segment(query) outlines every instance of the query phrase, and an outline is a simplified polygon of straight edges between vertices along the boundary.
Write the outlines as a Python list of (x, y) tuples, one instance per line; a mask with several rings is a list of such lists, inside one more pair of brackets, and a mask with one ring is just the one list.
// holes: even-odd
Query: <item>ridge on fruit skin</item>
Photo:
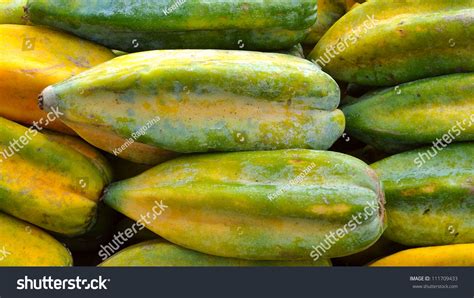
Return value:
[[(454, 1), (442, 0), (423, 1), (415, 0), (400, 1), (394, 0), (372, 0), (356, 6), (335, 23), (320, 40), (308, 58), (320, 64), (323, 70), (339, 81), (371, 86), (394, 86), (398, 84), (425, 78), (448, 74), (474, 71), (474, 7), (471, 0), (458, 0)], [(367, 20), (374, 25), (369, 26)]]
[[(113, 49), (131, 52), (159, 49), (204, 49), (280, 50), (289, 48), (303, 40), (316, 19), (316, 0), (270, 1), (247, 1), (243, 0), (225, 1), (185, 1), (174, 9), (173, 2), (167, 1), (135, 1), (115, 0), (87, 2), (80, 0), (28, 0), (25, 17), (34, 25), (44, 25), (70, 32)], [(228, 16), (230, 10), (233, 16)]]
[(463, 143), (453, 143), (420, 165), (417, 161), (430, 149), (426, 147), (392, 156), (370, 165), (378, 174), (383, 184), (386, 198), (386, 209), (388, 225), (383, 237), (408, 246), (422, 246), (467, 243), (474, 242), (474, 143), (470, 142)]
[(169, 206), (160, 216), (146, 223), (146, 227), (166, 239), (178, 245), (212, 255), (255, 260), (311, 260), (310, 252), (323, 241), (326, 235), (344, 227), (357, 215), (363, 213), (369, 203), (377, 206), (377, 212), (373, 212), (329, 248), (323, 258), (349, 255), (362, 250), (374, 243), (383, 232), (385, 225), (383, 204), (384, 200), (382, 188), (374, 172), (363, 162), (350, 156), (334, 152), (297, 149), (289, 150), (204, 154), (181, 157), (161, 164), (134, 178), (111, 184), (104, 193), (103, 199), (105, 203), (130, 218), (137, 220), (149, 212), (157, 201)]
[(138, 163), (155, 164), (174, 157), (179, 153), (268, 150), (295, 148), (328, 149), (342, 133), (344, 128), (344, 115), (337, 108), (340, 98), (340, 90), (335, 81), (309, 61), (283, 54), (237, 51), (211, 50), (165, 50), (144, 52), (121, 56), (65, 81), (46, 88), (39, 99), (46, 112), (55, 106), (65, 114), (60, 119), (90, 143), (110, 153), (119, 153), (118, 156)]
[(111, 170), (106, 160), (93, 148), (74, 137), (56, 134), (38, 132), (34, 129), (25, 127), (0, 117), (0, 211), (10, 214), (45, 229), (68, 236), (73, 236), (85, 233), (95, 221), (97, 203), (104, 187), (111, 181)]

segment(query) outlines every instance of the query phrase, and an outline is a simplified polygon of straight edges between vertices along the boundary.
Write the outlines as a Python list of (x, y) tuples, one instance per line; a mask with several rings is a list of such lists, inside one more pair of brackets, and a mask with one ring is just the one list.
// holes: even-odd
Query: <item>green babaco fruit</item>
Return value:
[(371, 168), (358, 159), (336, 152), (297, 149), (290, 150), (205, 154), (181, 157), (161, 164), (134, 178), (111, 184), (105, 192), (103, 199), (105, 203), (130, 218), (141, 221), (147, 228), (175, 244), (204, 253), (224, 257), (258, 260), (306, 260), (349, 255), (365, 249), (377, 240), (384, 230), (383, 192), (379, 181)]
[(340, 98), (340, 91), (336, 82), (312, 63), (303, 59), (284, 54), (238, 51), (212, 50), (168, 50), (136, 53), (119, 57), (63, 82), (46, 88), (40, 97), (40, 103), (47, 112), (56, 107), (65, 114), (60, 119), (86, 140), (97, 147), (123, 158), (137, 163), (154, 164), (176, 157), (180, 153), (269, 150), (294, 148), (327, 149), (343, 134), (345, 122), (342, 112), (337, 109)]
[(398, 152), (433, 143), (434, 146), (444, 146), (454, 141), (474, 141), (474, 73), (465, 73), (442, 76), (420, 80), (369, 93), (350, 104), (342, 108), (345, 115), (347, 124), (346, 131), (351, 135), (381, 150), (388, 152)]
[(428, 1), (412, 0), (401, 1), (397, 0), (372, 0), (359, 5), (352, 9), (335, 23), (320, 40), (308, 58), (322, 66), (322, 69), (336, 79), (340, 81), (372, 86), (392, 86), (402, 83), (424, 78), (454, 73), (474, 71), (474, 8), (472, 0), (432, 0)]
[(5, 266), (71, 266), (73, 262), (71, 254), (65, 246), (37, 227), (0, 212), (0, 267)]
[(205, 254), (178, 246), (171, 243), (160, 240), (153, 240), (134, 245), (123, 250), (117, 253), (98, 266), (105, 267), (142, 267), (146, 266), (161, 267), (192, 267), (196, 266), (201, 267), (215, 266), (222, 267), (247, 267), (278, 266), (289, 267), (296, 266), (300, 267), (325, 266), (331, 266), (331, 261), (328, 259), (321, 259), (317, 261), (307, 260), (309, 261), (256, 261), (214, 256)]
[(242, 0), (224, 1), (220, 0), (168, 1), (89, 0), (29, 0), (26, 9), (26, 16), (33, 24), (44, 25), (66, 31), (114, 49), (130, 52), (159, 49), (233, 49), (256, 50), (277, 50), (286, 49), (302, 41), (316, 20), (316, 0), (294, 0), (252, 1)]
[(384, 236), (396, 242), (409, 246), (419, 246), (438, 245), (474, 242), (474, 143), (454, 143), (439, 151), (434, 148), (423, 148), (395, 155), (375, 163), (371, 165), (382, 181), (385, 190), (388, 225)]

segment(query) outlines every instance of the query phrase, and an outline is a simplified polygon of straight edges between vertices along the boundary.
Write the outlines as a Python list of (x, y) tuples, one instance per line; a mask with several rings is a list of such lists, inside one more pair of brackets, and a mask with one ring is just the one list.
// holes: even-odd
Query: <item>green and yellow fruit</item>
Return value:
[(109, 207), (102, 203), (99, 203), (97, 207), (97, 214), (95, 222), (86, 233), (75, 237), (70, 237), (59, 235), (55, 235), (55, 237), (67, 246), (73, 253), (82, 252), (94, 252), (99, 250), (101, 245), (105, 245), (109, 243), (112, 238), (118, 218), (119, 214)]
[(329, 28), (341, 17), (345, 14), (346, 10), (346, 0), (317, 0), (317, 17), (316, 22), (311, 28), (309, 33), (303, 42), (305, 44), (314, 46)]
[(45, 28), (20, 25), (0, 25), (0, 116), (29, 125), (36, 123), (37, 126), (72, 134), (72, 130), (55, 118), (55, 114), (48, 114), (39, 109), (37, 98), (40, 92), (47, 86), (67, 79), (85, 70), (115, 57), (112, 52), (105, 48), (70, 35)]
[(467, 73), (442, 76), (420, 80), (400, 85), (394, 88), (389, 88), (369, 93), (352, 103), (342, 108), (345, 115), (347, 124), (346, 131), (351, 135), (381, 150), (389, 152), (398, 152), (427, 144), (443, 142), (448, 144), (454, 141), (474, 141), (474, 73)]
[(397, 267), (401, 266), (418, 267), (425, 266), (434, 267), (447, 266), (451, 267), (456, 266), (456, 267), (463, 266), (474, 266), (474, 243), (469, 244), (462, 244), (439, 246), (415, 248), (402, 251), (386, 257), (374, 262), (369, 266), (384, 266)]
[(0, 117), (0, 210), (48, 230), (62, 234), (72, 236), (85, 233), (94, 222), (96, 215), (96, 206), (103, 188), (111, 181), (111, 174), (109, 166), (104, 158), (93, 148), (73, 137), (48, 133), (44, 134), (33, 129), (25, 127)]
[(26, 4), (27, 0), (0, 0), (0, 24), (23, 24), (27, 22), (23, 17), (23, 8)]
[(334, 24), (320, 40), (309, 56), (311, 60), (322, 66), (323, 70), (338, 80), (372, 86), (391, 86), (419, 79), (453, 73), (474, 71), (474, 7), (471, 0), (435, 0), (429, 1), (409, 0), (405, 1), (389, 0), (373, 0), (356, 6)]
[(130, 52), (159, 49), (234, 49), (257, 50), (277, 50), (286, 49), (302, 41), (316, 20), (316, 0), (270, 1), (251, 1), (243, 0), (223, 1), (219, 0), (174, 2), (170, 1), (138, 1), (116, 0), (85, 1), (81, 0), (28, 0), (26, 16), (32, 23), (58, 28), (104, 45), (110, 48)]
[(285, 267), (296, 266), (331, 266), (331, 261), (327, 259), (321, 259), (317, 261), (256, 261), (221, 257), (208, 255), (181, 247), (170, 243), (159, 240), (153, 240), (134, 245), (119, 252), (103, 262), (100, 266), (107, 267), (138, 266), (142, 267), (149, 266), (156, 266), (165, 267), (169, 266), (176, 267), (191, 267), (196, 266), (200, 267), (215, 266), (222, 267), (226, 266), (237, 267), (283, 266)]
[(424, 246), (474, 242), (474, 143), (459, 143), (450, 145), (440, 151), (436, 151), (432, 148), (424, 148), (395, 155), (375, 163), (372, 166), (381, 179), (385, 189), (388, 226), (384, 234), (388, 238), (396, 242), (409, 246)]
[[(135, 220), (140, 219), (159, 205), (165, 205), (158, 216), (146, 223), (146, 227), (169, 241), (190, 249), (217, 256), (259, 260), (305, 260), (349, 255), (365, 249), (379, 238), (384, 228), (383, 192), (375, 173), (361, 160), (339, 153), (298, 149), (272, 151), (208, 154), (182, 157), (159, 165), (134, 178), (113, 184), (106, 190), (103, 199), (109, 206)], [(329, 247), (317, 257), (312, 249), (327, 241), (328, 235), (336, 233), (345, 235)], [(358, 224), (354, 223), (354, 217), (359, 218)]]
[(34, 226), (0, 212), (0, 267), (5, 266), (71, 266), (73, 261), (70, 253), (66, 247), (45, 232)]
[(174, 157), (179, 153), (226, 151), (272, 150), (293, 148), (328, 149), (342, 133), (344, 128), (344, 115), (337, 108), (340, 98), (340, 90), (334, 80), (309, 61), (283, 54), (237, 51), (211, 50), (171, 50), (144, 52), (121, 56), (63, 82), (49, 87), (43, 91), (40, 101), (47, 112), (56, 108), (65, 113), (60, 119), (86, 140), (97, 147), (121, 157), (138, 163), (155, 164)]

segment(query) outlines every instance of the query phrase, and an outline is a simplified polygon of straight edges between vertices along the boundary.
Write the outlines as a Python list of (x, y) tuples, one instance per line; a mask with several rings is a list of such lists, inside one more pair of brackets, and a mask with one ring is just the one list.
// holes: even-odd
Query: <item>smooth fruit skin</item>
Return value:
[(305, 44), (314, 46), (329, 28), (341, 17), (345, 14), (346, 10), (346, 0), (317, 0), (317, 16), (316, 23), (312, 26), (310, 31), (303, 42)]
[(425, 266), (434, 267), (447, 266), (451, 267), (468, 266), (474, 266), (474, 243), (468, 244), (460, 244), (439, 246), (415, 248), (402, 251), (386, 257), (372, 263), (370, 266), (374, 267), (379, 266), (383, 266), (398, 267), (402, 266), (419, 267)]
[(2, 248), (2, 255), (0, 258), (0, 267), (7, 266), (72, 266), (73, 261), (70, 253), (66, 247), (42, 230), (32, 225), (0, 212), (0, 248)]
[(428, 1), (410, 0), (406, 1), (390, 0), (374, 0), (358, 5), (335, 23), (321, 39), (309, 56), (309, 59), (321, 65), (324, 70), (337, 80), (371, 86), (391, 86), (428, 77), (454, 73), (474, 71), (474, 8), (471, 0), (436, 0)]
[(396, 242), (410, 246), (417, 246), (438, 245), (474, 242), (474, 143), (459, 143), (450, 145), (430, 158), (427, 151), (432, 149), (427, 147), (395, 155), (371, 165), (382, 181), (386, 197), (386, 207), (388, 223), (384, 236)]
[(103, 200), (111, 207), (137, 221), (151, 211), (156, 204), (161, 202), (168, 207), (158, 216), (146, 223), (146, 227), (169, 241), (190, 249), (217, 256), (259, 260), (309, 260), (312, 246), (318, 246), (328, 233), (341, 228), (366, 207), (371, 204), (377, 207), (377, 212), (372, 212), (340, 240), (331, 245), (322, 257), (327, 258), (352, 254), (365, 249), (379, 238), (384, 229), (383, 202), (383, 192), (375, 173), (363, 162), (355, 158), (334, 152), (297, 149), (272, 151), (207, 154), (182, 157), (159, 165), (134, 178), (112, 184), (106, 189)]
[(255, 261), (231, 258), (227, 258), (209, 255), (194, 251), (160, 240), (153, 240), (134, 245), (123, 250), (117, 253), (98, 266), (104, 267), (145, 267), (149, 266), (160, 267), (211, 267), (215, 266), (220, 267), (250, 267), (273, 266), (282, 266), (286, 267), (295, 266), (301, 267), (320, 266), (331, 266), (331, 261), (328, 259), (321, 259), (317, 261)]
[[(342, 112), (336, 109), (339, 103), (340, 91), (335, 81), (309, 61), (283, 54), (237, 51), (213, 50), (163, 50), (138, 53), (121, 56), (63, 82), (46, 88), (41, 95), (41, 103), (46, 111), (56, 107), (65, 114), (60, 118), (82, 137), (97, 147), (126, 159), (139, 163), (154, 164), (173, 157), (180, 153), (232, 151), (270, 150), (295, 148), (328, 149), (343, 132), (345, 121)], [(116, 150), (140, 131), (144, 132), (136, 137), (134, 142), (123, 150)]]
[(369, 93), (353, 103), (342, 108), (346, 118), (346, 131), (351, 135), (381, 150), (388, 152), (398, 152), (432, 143), (442, 139), (459, 141), (474, 141), (474, 73), (448, 75), (425, 79), (403, 84), (393, 88), (388, 88)]
[(0, 24), (23, 24), (27, 22), (23, 17), (23, 8), (26, 4), (27, 0), (0, 0)]
[(46, 122), (48, 122), (47, 128), (71, 134), (74, 132), (59, 120), (49, 121), (45, 112), (38, 108), (37, 97), (46, 86), (62, 81), (92, 67), (115, 57), (112, 52), (105, 48), (83, 40), (74, 36), (44, 28), (21, 25), (0, 25), (0, 78), (0, 116), (25, 124), (30, 125), (36, 121), (40, 127), (46, 127)]
[(181, 4), (171, 1), (154, 1), (102, 0), (98, 1), (66, 0), (28, 0), (26, 17), (34, 24), (39, 24), (61, 29), (114, 49), (130, 52), (159, 49), (197, 49), (201, 48), (222, 49), (273, 50), (286, 49), (302, 41), (310, 28), (316, 21), (316, 0), (300, 0), (248, 1), (244, 0), (224, 1), (185, 1)]
[[(95, 221), (97, 203), (103, 189), (112, 179), (110, 168), (106, 161), (97, 151), (73, 137), (54, 134), (44, 134), (25, 127), (0, 117), (0, 210), (48, 230), (69, 236), (73, 236), (85, 233)], [(64, 138), (60, 142), (57, 138)]]

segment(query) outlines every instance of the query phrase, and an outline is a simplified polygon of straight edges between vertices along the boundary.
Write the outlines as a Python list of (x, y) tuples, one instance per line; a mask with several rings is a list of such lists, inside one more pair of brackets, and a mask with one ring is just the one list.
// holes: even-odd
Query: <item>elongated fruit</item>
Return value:
[[(383, 194), (380, 184), (373, 171), (362, 161), (340, 153), (299, 149), (289, 150), (211, 154), (182, 157), (159, 165), (134, 178), (113, 184), (107, 189), (103, 199), (109, 205), (132, 219), (146, 221), (146, 227), (166, 239), (178, 245), (212, 255), (259, 260), (306, 260), (342, 256), (355, 253), (366, 248), (378, 239), (384, 229)], [(150, 215), (159, 204), (161, 212), (156, 216)], [(338, 240), (333, 238), (336, 231), (339, 235)], [(325, 245), (325, 251), (321, 250), (320, 245)], [(357, 225), (353, 219), (359, 218)], [(330, 245), (327, 237), (332, 238)], [(314, 246), (318, 252), (312, 252)], [(164, 210), (161, 205), (168, 206)]]
[(250, 1), (244, 0), (222, 1), (217, 0), (173, 1), (138, 1), (116, 0), (87, 1), (77, 0), (28, 0), (26, 17), (33, 23), (62, 29), (111, 48), (128, 52), (159, 49), (200, 49), (204, 48), (221, 49), (269, 50), (286, 49), (302, 41), (310, 28), (316, 21), (316, 0), (296, 0)]
[(310, 59), (316, 62), (333, 77), (342, 81), (374, 86), (391, 86), (423, 78), (460, 72), (474, 72), (474, 7), (471, 0), (435, 0), (429, 1), (409, 0), (405, 1), (391, 0), (372, 0), (357, 6), (345, 15), (323, 36), (309, 56)]
[(37, 103), (38, 94), (47, 86), (62, 81), (91, 67), (106, 61), (114, 57), (113, 53), (107, 49), (67, 34), (44, 28), (20, 25), (0, 25), (0, 79), (0, 116), (29, 125), (34, 124), (39, 127), (43, 127), (72, 134), (73, 131), (56, 118), (58, 112), (47, 114), (39, 109)]
[(376, 91), (368, 94), (351, 104), (342, 108), (346, 117), (347, 125), (346, 131), (351, 135), (384, 151), (391, 152), (399, 152), (426, 144), (437, 143), (449, 144), (453, 141), (474, 141), (474, 73), (448, 75), (415, 81), (392, 88)]
[(28, 129), (15, 123), (0, 117), (0, 211), (7, 213), (41, 227), (62, 234), (71, 236), (85, 233), (95, 220), (97, 202), (104, 186), (111, 182), (111, 174), (110, 169), (106, 161), (96, 150), (73, 137), (48, 134), (44, 134), (32, 129)]
[(408, 249), (386, 257), (372, 263), (371, 266), (388, 266), (392, 267), (403, 266), (419, 267), (424, 266), (436, 267), (443, 266), (474, 266), (474, 243), (462, 244), (426, 247)]
[(433, 148), (422, 148), (392, 156), (371, 165), (378, 174), (384, 185), (387, 203), (388, 227), (384, 235), (393, 241), (410, 246), (416, 246), (437, 245), (474, 242), (474, 143), (459, 143), (450, 145), (440, 151)]
[(269, 150), (295, 148), (328, 149), (342, 133), (344, 128), (344, 115), (337, 109), (340, 93), (338, 85), (315, 65), (303, 59), (281, 54), (237, 51), (211, 50), (171, 50), (144, 52), (121, 56), (61, 83), (49, 87), (43, 91), (40, 101), (46, 111), (56, 108), (64, 113), (61, 119), (87, 141), (104, 150), (134, 162), (155, 164), (173, 156), (173, 152), (183, 153), (221, 151)]
[(0, 249), (2, 249), (2, 254), (0, 254), (0, 267), (5, 266), (72, 266), (72, 257), (68, 250), (59, 242), (45, 232), (34, 226), (0, 212)]
[(105, 267), (135, 266), (157, 266), (188, 267), (199, 266), (197, 267), (218, 266), (248, 267), (267, 266), (331, 266), (330, 260), (326, 259), (322, 259), (315, 262), (310, 260), (308, 261), (255, 261), (231, 258), (227, 258), (209, 255), (184, 248), (171, 243), (158, 240), (153, 240), (134, 245), (119, 252), (99, 265)]

